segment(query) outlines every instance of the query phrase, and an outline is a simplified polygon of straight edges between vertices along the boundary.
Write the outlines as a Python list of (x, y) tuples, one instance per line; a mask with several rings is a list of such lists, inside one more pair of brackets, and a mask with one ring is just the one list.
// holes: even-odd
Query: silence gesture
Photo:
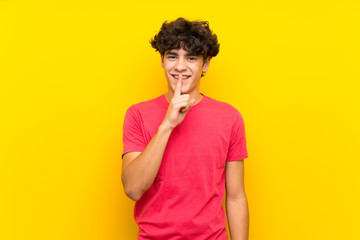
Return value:
[(179, 124), (183, 121), (187, 113), (195, 102), (195, 99), (190, 99), (190, 95), (188, 94), (181, 94), (182, 83), (182, 79), (180, 77), (177, 81), (177, 82), (173, 97), (171, 100), (165, 117), (163, 123), (167, 125), (171, 130), (173, 129)]

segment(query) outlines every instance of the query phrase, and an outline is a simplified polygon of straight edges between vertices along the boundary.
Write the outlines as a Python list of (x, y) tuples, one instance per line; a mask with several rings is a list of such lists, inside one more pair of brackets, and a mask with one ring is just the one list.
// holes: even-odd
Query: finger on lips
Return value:
[(181, 113), (186, 113), (191, 108), (195, 101), (196, 100), (192, 99), (190, 101), (190, 95), (188, 94), (181, 94), (182, 82), (182, 78), (178, 79), (176, 85), (173, 100), (172, 98), (172, 103), (176, 110), (178, 108)]
[(177, 96), (181, 96), (181, 93), (182, 81), (180, 78), (177, 82), (174, 95)]

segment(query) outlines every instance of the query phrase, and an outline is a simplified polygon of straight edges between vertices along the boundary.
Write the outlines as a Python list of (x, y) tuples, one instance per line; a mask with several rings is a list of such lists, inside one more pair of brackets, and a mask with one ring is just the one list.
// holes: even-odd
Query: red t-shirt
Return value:
[[(190, 109), (182, 123), (175, 128), (170, 136), (164, 154), (160, 168), (153, 184), (135, 204), (134, 214), (135, 220), (139, 227), (138, 238), (143, 239), (168, 240), (187, 239), (192, 240), (215, 239), (222, 240), (227, 239), (225, 214), (222, 205), (225, 188), (225, 165), (227, 161), (241, 160), (247, 157), (245, 134), (243, 119), (238, 110), (228, 104), (215, 100), (203, 95), (202, 100)], [(124, 147), (123, 154), (130, 152), (142, 152), (156, 132), (166, 113), (169, 104), (164, 95), (154, 99), (136, 104), (130, 107), (125, 116), (123, 136)]]

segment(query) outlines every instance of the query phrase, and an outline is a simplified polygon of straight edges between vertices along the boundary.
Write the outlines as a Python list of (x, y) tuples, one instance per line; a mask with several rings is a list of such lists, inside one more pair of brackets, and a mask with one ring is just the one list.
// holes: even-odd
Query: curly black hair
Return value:
[(150, 42), (152, 47), (156, 49), (162, 55), (164, 55), (166, 51), (173, 49), (178, 49), (182, 48), (187, 51), (197, 56), (203, 55), (204, 59), (208, 57), (214, 57), (218, 54), (219, 50), (219, 45), (218, 40), (216, 34), (213, 34), (209, 27), (209, 23), (206, 21), (189, 21), (183, 18), (179, 18), (174, 21), (170, 22), (165, 21), (162, 26), (159, 32)]

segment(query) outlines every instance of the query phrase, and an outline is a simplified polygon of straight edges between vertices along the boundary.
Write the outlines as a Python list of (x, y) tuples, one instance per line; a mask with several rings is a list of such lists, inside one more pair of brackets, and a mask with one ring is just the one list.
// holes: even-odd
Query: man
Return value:
[(202, 240), (209, 239), (227, 240), (225, 213), (222, 204), (226, 184), (226, 211), (232, 240), (248, 240), (248, 209), (243, 180), (244, 169), (243, 160), (247, 155), (244, 126), (240, 113), (230, 105), (207, 97), (199, 91), (200, 79), (208, 69), (211, 58), (218, 54), (219, 46), (216, 35), (210, 30), (207, 22), (190, 21), (180, 18), (172, 22), (164, 22), (160, 31), (152, 40), (151, 45), (161, 54), (161, 65), (164, 70), (168, 86), (168, 93), (154, 99), (131, 106), (126, 113), (124, 124), (124, 144), (122, 178), (123, 186), (128, 197), (136, 201), (134, 215), (139, 228), (138, 239), (172, 240), (179, 239)]

